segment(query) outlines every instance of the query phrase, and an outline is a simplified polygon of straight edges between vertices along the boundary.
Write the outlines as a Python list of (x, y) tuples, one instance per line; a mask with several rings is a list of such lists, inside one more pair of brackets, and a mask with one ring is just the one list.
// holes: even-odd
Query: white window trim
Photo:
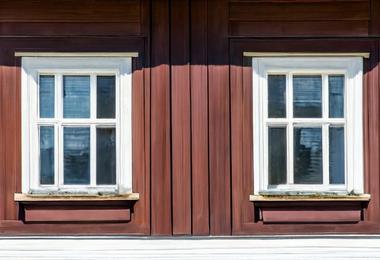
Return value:
[[(254, 194), (273, 193), (322, 193), (326, 192), (363, 194), (364, 179), (363, 166), (363, 106), (362, 102), (363, 68), (363, 57), (262, 57), (260, 58), (252, 58), (253, 76), (253, 134), (254, 150), (253, 154), (254, 168)], [(267, 73), (283, 73), (287, 74), (295, 72), (298, 73), (318, 73), (322, 74), (343, 73), (346, 79), (345, 84), (345, 143), (346, 147), (345, 154), (345, 163), (346, 185), (284, 185), (279, 188), (270, 189), (268, 186), (268, 168), (266, 164), (266, 154), (267, 138), (265, 132), (266, 113), (267, 107), (266, 99)], [(303, 119), (293, 119), (301, 121)], [(315, 119), (316, 122), (321, 119)]]
[[(22, 57), (21, 97), (22, 115), (22, 193), (52, 193), (56, 192), (73, 193), (95, 193), (102, 192), (123, 194), (132, 192), (132, 57)], [(37, 128), (38, 108), (38, 78), (40, 74), (48, 74), (51, 73), (62, 74), (66, 73), (85, 74), (91, 75), (91, 81), (96, 80), (94, 74), (112, 74), (116, 75), (116, 119), (101, 119), (105, 124), (110, 123), (116, 124), (116, 139), (118, 140), (116, 144), (116, 167), (117, 185), (92, 186), (70, 185), (66, 185), (62, 187), (46, 185), (39, 185), (39, 141)], [(91, 124), (91, 119), (79, 120), (70, 120), (70, 124), (77, 125), (86, 120)], [(57, 144), (59, 136), (55, 135), (55, 148), (56, 158), (59, 151)], [(61, 161), (60, 166), (55, 165), (55, 172), (56, 176), (60, 172), (56, 170), (63, 165)], [(55, 103), (56, 111), (59, 109), (57, 99)], [(91, 142), (91, 149), (97, 149)], [(90, 164), (95, 162), (92, 157)], [(91, 99), (96, 98), (92, 94)], [(96, 83), (92, 82), (91, 87)], [(56, 81), (60, 80), (56, 76)], [(95, 154), (92, 150), (91, 154)]]

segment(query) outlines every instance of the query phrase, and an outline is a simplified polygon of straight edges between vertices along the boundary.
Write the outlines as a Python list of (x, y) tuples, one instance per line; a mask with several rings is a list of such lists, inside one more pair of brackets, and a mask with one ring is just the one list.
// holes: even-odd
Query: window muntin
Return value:
[(23, 138), (27, 135), (28, 149), (23, 149), (23, 193), (63, 192), (76, 193), (106, 192), (131, 193), (131, 58), (23, 58), (23, 107), (28, 106), (28, 110), (23, 115)]
[[(361, 66), (362, 62), (360, 58), (318, 58), (253, 58), (254, 146), (254, 167), (255, 193), (270, 192), (362, 192), (362, 132), (361, 115), (354, 110), (362, 111), (361, 102), (362, 75)], [(355, 153), (358, 161), (351, 161)], [(359, 144), (358, 148), (355, 152), (354, 143)], [(352, 167), (356, 169), (356, 174)]]

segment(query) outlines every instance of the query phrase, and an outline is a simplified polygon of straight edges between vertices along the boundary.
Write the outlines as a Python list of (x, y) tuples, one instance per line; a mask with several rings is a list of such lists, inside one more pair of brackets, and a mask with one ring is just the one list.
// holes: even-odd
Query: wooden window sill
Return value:
[(363, 220), (364, 216), (362, 211), (366, 208), (371, 197), (369, 194), (353, 195), (322, 194), (302, 195), (276, 194), (271, 195), (250, 195), (250, 201), (254, 203), (255, 207), (255, 217), (256, 221), (261, 221), (265, 224), (276, 223), (291, 223), (295, 224), (310, 223), (357, 223)]
[(359, 195), (250, 195), (250, 201), (255, 202), (310, 202), (314, 201), (319, 202), (324, 201), (328, 202), (329, 201), (333, 202), (344, 201), (355, 201), (368, 202), (371, 198), (371, 194), (363, 194)]
[(100, 201), (98, 202), (105, 201), (135, 201), (139, 200), (139, 193), (116, 194), (98, 195), (89, 195), (79, 194), (81, 195), (69, 194), (65, 195), (59, 194), (55, 195), (39, 194), (30, 194), (14, 193), (14, 200), (17, 202), (58, 202), (63, 201), (61, 202), (79, 201), (77, 202), (84, 201), (91, 201), (95, 202)]

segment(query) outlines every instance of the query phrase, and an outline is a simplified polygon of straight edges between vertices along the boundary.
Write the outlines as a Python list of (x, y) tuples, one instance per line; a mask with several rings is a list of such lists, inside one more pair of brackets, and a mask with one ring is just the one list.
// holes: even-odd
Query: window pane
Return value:
[(270, 127), (268, 130), (268, 150), (269, 156), (268, 160), (269, 178), (269, 185), (286, 184), (287, 160), (287, 154), (286, 149), (287, 151), (286, 140), (286, 127), (278, 128)]
[(97, 76), (97, 118), (115, 118), (115, 76)]
[(41, 75), (39, 78), (39, 108), (40, 118), (54, 118), (55, 112), (55, 100), (54, 102), (55, 96), (55, 77), (52, 75)]
[(40, 185), (54, 185), (54, 148), (55, 150), (54, 143), (54, 126), (41, 126), (40, 129)]
[(63, 76), (63, 89), (64, 109), (64, 118), (90, 118), (90, 76)]
[(345, 155), (344, 148), (344, 127), (330, 127), (329, 130), (329, 175), (330, 173), (329, 180), (330, 184), (345, 184), (345, 166), (344, 159)]
[(328, 77), (329, 83), (329, 117), (332, 118), (340, 118), (344, 117), (344, 76), (342, 75), (332, 75)]
[(90, 184), (90, 127), (64, 127), (64, 184)]
[(97, 185), (109, 185), (116, 184), (116, 132), (115, 128), (98, 128), (97, 131)]
[(268, 78), (268, 117), (273, 118), (281, 118), (286, 117), (286, 76), (284, 75), (269, 75)]
[(322, 113), (322, 106), (321, 102), (322, 94), (322, 80), (320, 75), (299, 75), (293, 77), (293, 97), (294, 101), (293, 108), (294, 117), (303, 118), (317, 118), (321, 117)]
[(294, 184), (323, 184), (322, 163), (322, 133), (321, 128), (294, 128)]

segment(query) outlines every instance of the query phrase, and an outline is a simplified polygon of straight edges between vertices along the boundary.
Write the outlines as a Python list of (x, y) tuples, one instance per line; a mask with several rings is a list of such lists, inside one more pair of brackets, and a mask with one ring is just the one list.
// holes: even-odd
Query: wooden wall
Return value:
[[(0, 234), (41, 233), (48, 234), (116, 234), (169, 235), (237, 235), (241, 234), (335, 232), (380, 233), (380, 193), (379, 160), (380, 152), (379, 97), (380, 0), (86, 0), (82, 1), (62, 0), (14, 0), (0, 2)], [(26, 224), (19, 220), (19, 207), (13, 200), (13, 193), (21, 191), (20, 59), (13, 56), (15, 51), (137, 51), (140, 55), (134, 60), (133, 85), (133, 189), (140, 194), (140, 200), (135, 204), (130, 223), (96, 223)], [(252, 90), (250, 61), (243, 58), (243, 51), (371, 52), (370, 59), (365, 60), (364, 101), (365, 135), (365, 190), (373, 196), (362, 222), (353, 224), (264, 224), (254, 220), (255, 207), (247, 198), (253, 189), (252, 160)]]

